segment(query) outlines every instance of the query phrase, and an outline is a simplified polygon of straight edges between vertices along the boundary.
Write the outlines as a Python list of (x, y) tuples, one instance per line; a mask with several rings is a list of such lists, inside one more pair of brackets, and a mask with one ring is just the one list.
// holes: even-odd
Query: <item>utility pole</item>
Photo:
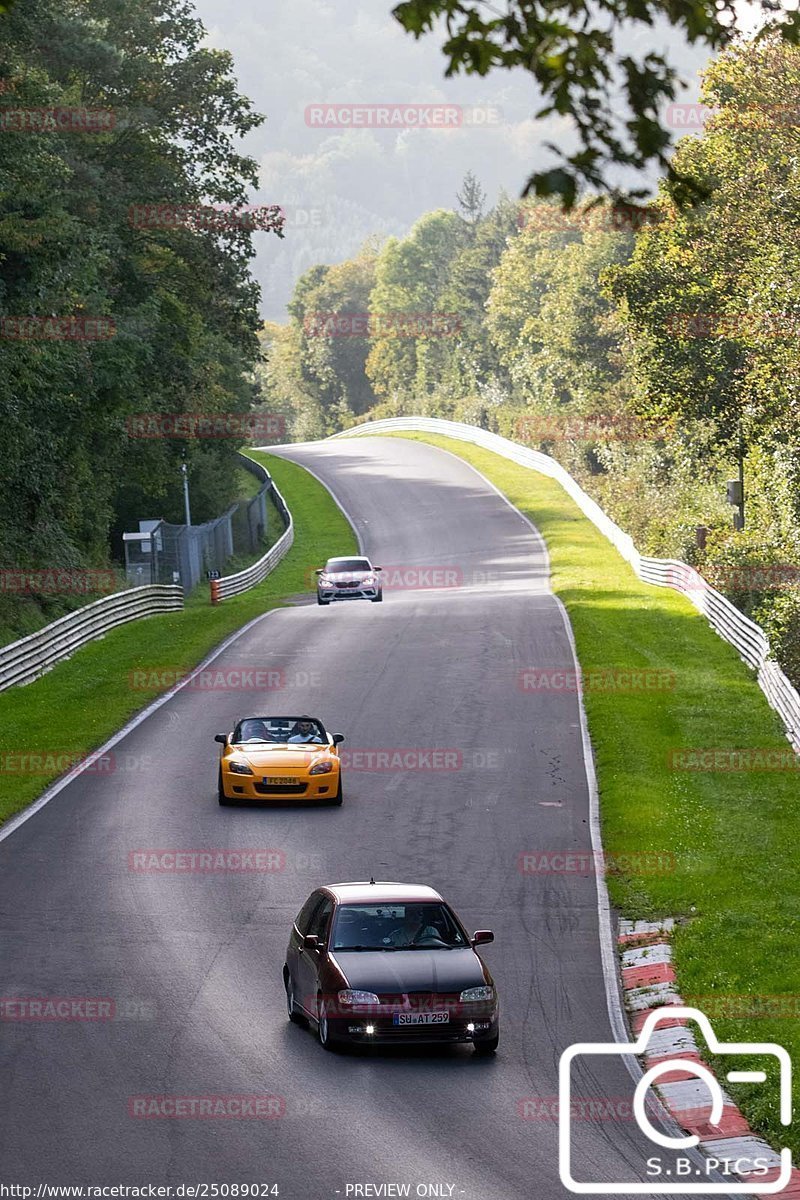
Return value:
[(745, 525), (744, 459), (744, 440), (742, 426), (740, 421), (738, 433), (738, 478), (727, 482), (727, 499), (729, 504), (736, 508), (733, 518), (733, 522), (735, 530), (742, 530)]
[(185, 512), (185, 522), (187, 526), (191, 526), (191, 518), (189, 492), (188, 473), (187, 465), (184, 460), (181, 465), (181, 470), (183, 478), (183, 485)]
[(744, 478), (744, 438), (741, 420), (739, 423), (739, 464), (738, 479), (740, 496), (738, 510), (738, 525), (736, 522), (736, 515), (734, 519), (736, 528), (743, 529), (745, 525), (745, 501)]

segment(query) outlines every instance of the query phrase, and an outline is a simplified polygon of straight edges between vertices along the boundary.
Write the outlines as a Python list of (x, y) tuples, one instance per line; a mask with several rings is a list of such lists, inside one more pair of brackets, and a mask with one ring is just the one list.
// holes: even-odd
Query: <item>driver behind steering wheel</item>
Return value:
[(388, 934), (383, 940), (384, 944), (400, 947), (409, 947), (416, 943), (429, 939), (441, 940), (441, 932), (432, 925), (425, 924), (423, 915), (414, 913), (413, 909), (408, 908), (399, 926)]

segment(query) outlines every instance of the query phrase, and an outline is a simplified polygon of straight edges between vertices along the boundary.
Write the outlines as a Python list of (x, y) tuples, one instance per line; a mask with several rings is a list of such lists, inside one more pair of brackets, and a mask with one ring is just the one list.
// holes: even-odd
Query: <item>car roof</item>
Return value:
[(369, 562), (369, 558), (365, 555), (361, 554), (353, 554), (353, 555), (333, 557), (327, 559), (327, 563), (347, 562), (355, 560)]
[(431, 901), (442, 902), (441, 895), (430, 886), (416, 884), (378, 881), (374, 883), (365, 881), (324, 885), (327, 891), (332, 892), (338, 903), (387, 903), (403, 901)]

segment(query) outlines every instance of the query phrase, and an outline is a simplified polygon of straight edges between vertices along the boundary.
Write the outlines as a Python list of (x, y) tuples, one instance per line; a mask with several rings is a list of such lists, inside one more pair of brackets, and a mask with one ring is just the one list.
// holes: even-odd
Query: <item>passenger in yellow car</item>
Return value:
[(322, 743), (322, 738), (317, 728), (309, 718), (301, 718), (296, 724), (288, 740), (291, 743)]

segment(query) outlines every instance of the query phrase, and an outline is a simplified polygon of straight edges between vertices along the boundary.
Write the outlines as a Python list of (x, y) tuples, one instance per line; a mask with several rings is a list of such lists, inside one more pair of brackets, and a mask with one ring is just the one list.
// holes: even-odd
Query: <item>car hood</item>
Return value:
[(452, 950), (437, 950), (330, 952), (345, 976), (349, 987), (379, 993), (400, 993), (413, 991), (456, 992), (492, 981), (479, 956), (470, 948)]
[(247, 749), (243, 747), (233, 747), (238, 756), (244, 757), (251, 766), (260, 770), (273, 770), (308, 767), (317, 757), (330, 755), (330, 751), (326, 746), (299, 745), (283, 746), (277, 745), (271, 748)]
[(354, 582), (361, 583), (373, 574), (372, 572), (339, 572), (331, 573), (325, 572), (323, 577), (335, 583), (348, 582)]

